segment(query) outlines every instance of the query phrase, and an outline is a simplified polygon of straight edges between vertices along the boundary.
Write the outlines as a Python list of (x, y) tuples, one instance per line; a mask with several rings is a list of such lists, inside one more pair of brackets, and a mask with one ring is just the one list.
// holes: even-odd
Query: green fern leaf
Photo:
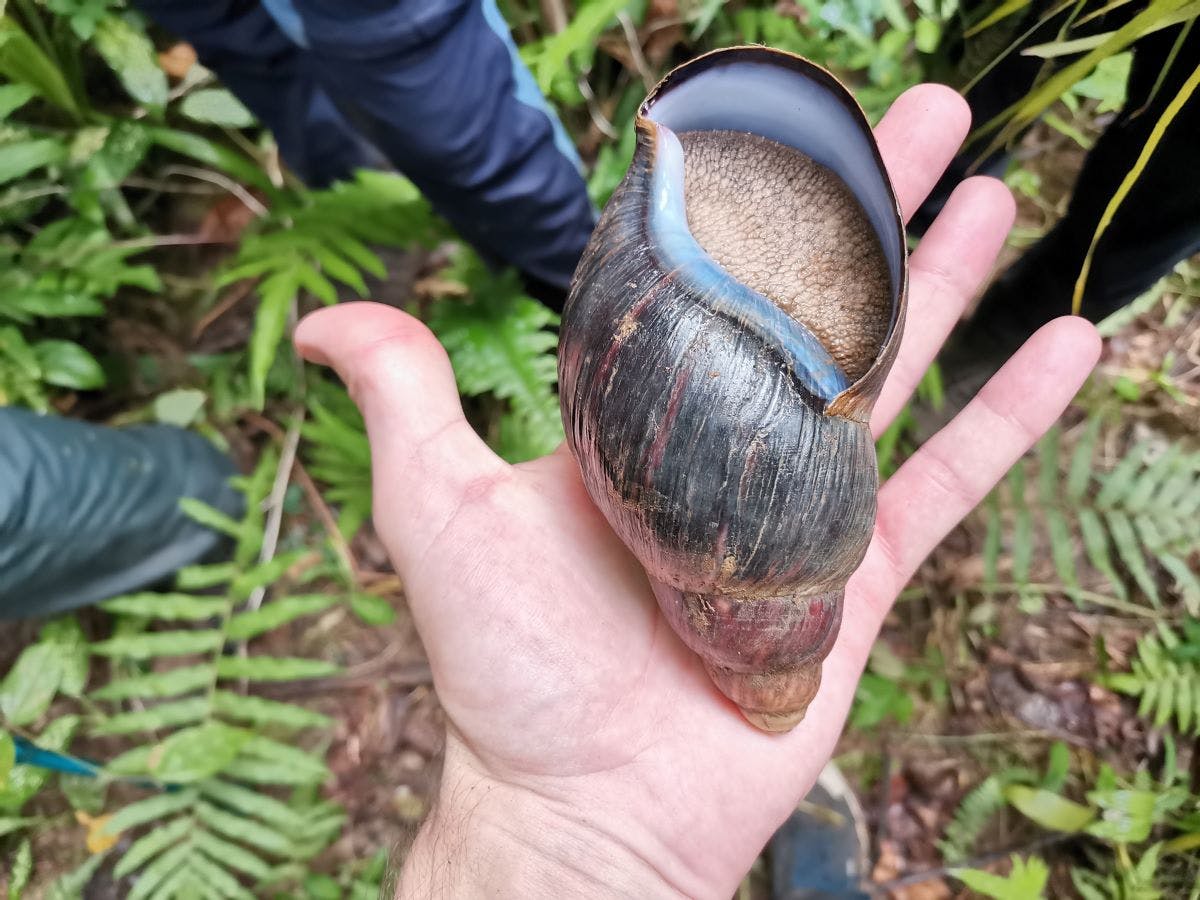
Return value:
[(119, 636), (91, 644), (92, 653), (104, 656), (113, 656), (144, 660), (159, 657), (192, 655), (210, 652), (220, 647), (224, 641), (221, 631), (171, 631)]
[[(562, 441), (563, 434), (557, 398), (553, 389), (557, 379), (557, 363), (552, 352), (558, 341), (547, 329), (557, 323), (557, 316), (536, 301), (524, 296), (514, 272), (498, 275), (488, 272), (474, 254), (462, 253), (451, 276), (467, 286), (471, 298), (451, 297), (438, 301), (429, 323), (449, 353), (461, 392), (468, 395), (490, 394), (509, 403), (512, 416), (508, 424), (507, 448), (520, 450), (522, 457), (510, 457), (510, 462), (550, 452)], [(519, 440), (513, 433), (514, 428), (523, 432)]]
[(124, 854), (114, 867), (114, 876), (119, 878), (136, 871), (148, 863), (152, 859), (182, 839), (193, 830), (194, 824), (188, 817), (180, 816), (167, 824), (159, 826), (136, 841)]
[(111, 613), (159, 619), (169, 621), (203, 621), (223, 614), (228, 602), (222, 598), (203, 597), (177, 593), (138, 593), (113, 599), (102, 604), (102, 608)]
[(228, 868), (233, 869), (255, 878), (264, 879), (270, 875), (270, 867), (257, 855), (236, 844), (214, 835), (203, 829), (197, 829), (192, 837), (197, 847), (211, 859)]
[(253, 725), (270, 725), (290, 730), (327, 727), (333, 723), (330, 718), (297, 705), (256, 697), (240, 695), (225, 691), (216, 691), (213, 696), (214, 707), (217, 713), (231, 719)]
[(952, 864), (964, 860), (970, 856), (980, 836), (994, 816), (1008, 805), (1003, 790), (1011, 784), (1030, 784), (1036, 781), (1036, 775), (1031, 770), (1018, 767), (994, 772), (964, 796), (938, 845), (945, 861)]
[(242, 657), (223, 657), (217, 661), (216, 667), (218, 676), (226, 679), (245, 679), (253, 681), (291, 681), (308, 678), (322, 677), (337, 672), (339, 667), (326, 661), (304, 658), (287, 658), (263, 656)]
[(1109, 674), (1101, 682), (1111, 689), (1139, 699), (1138, 716), (1152, 719), (1159, 728), (1173, 720), (1182, 733), (1200, 734), (1200, 666), (1192, 652), (1193, 645), (1184, 641), (1178, 634), (1162, 626), (1158, 632), (1146, 635), (1139, 639), (1136, 655), (1131, 662), (1130, 672)]
[(281, 598), (264, 605), (258, 609), (233, 616), (226, 627), (227, 636), (234, 639), (250, 639), (302, 617), (320, 612), (337, 603), (338, 597), (328, 594), (315, 594), (311, 595), (297, 595)]
[(111, 735), (128, 734), (141, 731), (149, 731), (175, 727), (200, 721), (210, 715), (211, 703), (206, 696), (162, 703), (146, 708), (112, 716), (95, 726), (94, 730), (96, 734)]
[(229, 838), (255, 846), (264, 851), (278, 856), (289, 857), (295, 854), (294, 845), (286, 838), (260, 821), (229, 813), (205, 802), (200, 802), (195, 807), (195, 813), (198, 819), (212, 829)]
[(207, 665), (181, 667), (163, 672), (156, 672), (116, 680), (92, 692), (91, 697), (96, 700), (113, 701), (138, 698), (164, 698), (178, 696), (207, 686), (212, 681), (213, 669)]
[(175, 792), (160, 794), (134, 803), (120, 809), (107, 824), (104, 831), (112, 836), (142, 825), (157, 821), (175, 813), (183, 812), (195, 802), (196, 794), (194, 790), (184, 789)]
[(257, 818), (280, 829), (294, 830), (303, 826), (304, 822), (303, 818), (288, 806), (269, 796), (221, 779), (213, 779), (204, 782), (198, 786), (200, 793), (205, 797), (245, 816)]

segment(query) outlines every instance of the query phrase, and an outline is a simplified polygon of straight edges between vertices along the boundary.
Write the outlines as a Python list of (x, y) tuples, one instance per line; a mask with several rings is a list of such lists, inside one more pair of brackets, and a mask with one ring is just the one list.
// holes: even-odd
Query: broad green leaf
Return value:
[(15, 725), (25, 725), (35, 721), (46, 711), (58, 690), (64, 673), (62, 662), (58, 649), (52, 644), (38, 643), (24, 649), (0, 686), (0, 710), (8, 723)]
[(1004, 790), (1005, 798), (1023, 814), (1045, 828), (1059, 832), (1076, 833), (1087, 827), (1096, 817), (1096, 810), (1069, 800), (1049, 791), (1022, 785), (1010, 785)]
[(122, 856), (114, 868), (113, 874), (117, 878), (122, 878), (138, 870), (152, 859), (183, 838), (196, 827), (188, 816), (181, 816), (164, 825), (160, 825), (136, 841)]
[[(51, 773), (44, 769), (31, 766), (18, 764), (13, 766), (6, 783), (0, 786), (0, 811), (11, 812), (18, 812), (28, 800), (38, 793), (49, 779)], [(79, 716), (65, 715), (55, 719), (36, 738), (37, 744), (48, 750), (65, 751), (79, 725)]]
[[(16, 761), (16, 753), (15, 744), (11, 735), (6, 731), (0, 731), (0, 786), (5, 785)], [(7, 833), (0, 824), (0, 835)]]
[(104, 602), (101, 607), (111, 613), (143, 617), (167, 621), (204, 621), (222, 616), (228, 607), (228, 601), (219, 597), (205, 597), (179, 593), (159, 593), (148, 592), (127, 595)]
[(148, 659), (165, 656), (180, 656), (207, 653), (219, 648), (225, 639), (220, 631), (200, 630), (196, 631), (167, 631), (117, 636), (91, 645), (92, 653), (104, 656), (121, 656), (136, 659)]
[(166, 76), (159, 64), (153, 45), (147, 36), (118, 15), (113, 14), (107, 16), (97, 24), (93, 42), (94, 47), (117, 75), (127, 92), (138, 102), (151, 107), (162, 107), (167, 103), (168, 87)]
[(152, 706), (115, 715), (97, 724), (94, 729), (95, 733), (111, 735), (166, 729), (199, 721), (208, 716), (212, 710), (208, 696), (202, 696), (157, 704)]
[(1100, 101), (1096, 112), (1101, 113), (1118, 111), (1125, 105), (1127, 84), (1132, 62), (1132, 52), (1124, 52), (1108, 58), (1100, 62), (1092, 74), (1079, 82), (1073, 88), (1071, 93)]
[(207, 399), (205, 392), (197, 389), (181, 388), (165, 392), (154, 399), (153, 408), (155, 419), (159, 422), (185, 428), (197, 420)]
[(193, 133), (163, 128), (151, 128), (148, 133), (154, 142), (160, 146), (189, 157), (203, 164), (217, 169), (248, 185), (261, 189), (269, 193), (273, 193), (273, 186), (263, 170), (245, 156)]
[(319, 728), (329, 727), (332, 720), (325, 716), (296, 705), (252, 696), (245, 696), (226, 691), (217, 691), (214, 695), (214, 708), (218, 714), (235, 720), (258, 726), (275, 726), (288, 729)]
[[(21, 107), (36, 95), (36, 91), (30, 86), (23, 84), (6, 84), (0, 86), (0, 120), (6, 119), (10, 114)], [(0, 49), (0, 55), (4, 51)]]
[(197, 781), (212, 776), (223, 770), (238, 754), (251, 735), (246, 731), (216, 722), (208, 722), (176, 733), (157, 746), (150, 759), (151, 773), (164, 781), (182, 783)]
[(117, 835), (136, 827), (160, 820), (174, 814), (187, 810), (196, 801), (196, 792), (191, 789), (181, 789), (176, 791), (163, 793), (135, 802), (118, 810), (104, 827), (104, 833), (111, 835)]
[(1100, 818), (1087, 826), (1087, 832), (1096, 837), (1117, 843), (1139, 843), (1149, 838), (1154, 819), (1156, 795), (1152, 791), (1132, 790), (1116, 790), (1112, 791), (1094, 791), (1088, 794), (1088, 799), (1100, 808)]
[(59, 692), (72, 697), (78, 697), (82, 695), (89, 676), (90, 654), (87, 640), (75, 616), (69, 614), (50, 620), (44, 625), (39, 633), (39, 642), (53, 645), (58, 653), (62, 671), (59, 687)]
[(385, 599), (374, 595), (355, 593), (350, 597), (349, 604), (351, 609), (362, 622), (369, 625), (384, 625), (391, 624), (396, 619), (396, 609)]
[(92, 775), (72, 774), (59, 774), (58, 785), (73, 810), (81, 810), (93, 816), (100, 815), (105, 808), (109, 783), (106, 779)]
[(4, 184), (26, 175), (34, 170), (59, 163), (65, 159), (66, 149), (58, 140), (48, 138), (13, 141), (0, 146), (0, 184)]
[(235, 128), (245, 128), (255, 124), (254, 115), (228, 90), (217, 88), (194, 90), (185, 97), (177, 108), (184, 116), (198, 122), (220, 125)]
[(115, 775), (148, 775), (150, 771), (150, 761), (151, 755), (155, 748), (151, 745), (143, 745), (119, 754), (108, 761), (105, 767), (106, 771)]
[(42, 378), (46, 383), (75, 390), (93, 390), (106, 386), (105, 373), (92, 354), (74, 342), (63, 340), (42, 340), (33, 345), (42, 371)]
[(42, 97), (68, 114), (73, 120), (78, 121), (82, 118), (82, 112), (60, 69), (20, 27), (11, 17), (0, 18), (0, 74), (16, 85), (22, 85), (35, 91)]
[(112, 701), (137, 698), (162, 698), (179, 696), (208, 686), (214, 678), (216, 671), (209, 665), (188, 666), (115, 680), (91, 693), (94, 699)]
[(240, 613), (231, 618), (226, 628), (226, 634), (233, 639), (249, 639), (274, 629), (293, 620), (322, 611), (337, 603), (338, 598), (329, 594), (313, 594), (283, 597), (265, 604), (256, 610)]
[(227, 679), (247, 679), (253, 681), (289, 681), (326, 676), (339, 670), (337, 666), (324, 660), (311, 659), (261, 656), (239, 657), (229, 656), (220, 658), (217, 662), (217, 670), (219, 677)]

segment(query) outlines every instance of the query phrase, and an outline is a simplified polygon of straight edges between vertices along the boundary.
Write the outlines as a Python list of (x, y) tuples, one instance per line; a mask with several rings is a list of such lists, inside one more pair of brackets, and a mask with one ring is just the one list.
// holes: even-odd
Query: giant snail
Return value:
[(559, 363), (560, 397), (567, 438), (593, 502), (643, 566), (666, 619), (748, 721), (767, 731), (786, 731), (800, 722), (819, 685), (821, 666), (840, 628), (845, 585), (865, 554), (874, 524), (879, 477), (868, 420), (900, 342), (906, 306), (907, 254), (900, 210), (868, 123), (849, 92), (823, 69), (797, 56), (761, 47), (738, 47), (706, 54), (676, 69), (651, 91), (638, 112), (636, 152), (628, 172), (604, 210), (575, 274), (562, 323)]

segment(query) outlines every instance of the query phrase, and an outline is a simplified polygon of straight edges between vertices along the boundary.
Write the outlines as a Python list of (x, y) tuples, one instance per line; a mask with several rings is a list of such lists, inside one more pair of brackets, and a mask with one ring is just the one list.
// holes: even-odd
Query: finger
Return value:
[(433, 334), (420, 321), (394, 308), (374, 303), (344, 303), (313, 313), (298, 324), (294, 338), (298, 351), (309, 361), (334, 367), (364, 415), (371, 447), (375, 517), (393, 554), (418, 545), (423, 536), (436, 534), (472, 486), (502, 475), (509, 470), (481, 441), (464, 418), (449, 358)]
[(948, 86), (934, 84), (922, 84), (909, 89), (894, 102), (875, 129), (874, 133), (905, 220), (911, 217), (925, 199), (955, 155), (970, 128), (970, 110), (965, 100)]
[(990, 177), (973, 177), (960, 183), (910, 259), (909, 303), (906, 327), (897, 357), (872, 417), (872, 429), (878, 436), (905, 404), (965, 308), (990, 273), (1015, 218), (1015, 203), (1009, 190), (1002, 182)]
[[(1057, 419), (1092, 370), (1100, 353), (1100, 340), (1093, 326), (1081, 318), (1063, 317), (1037, 331), (952, 422), (920, 448), (881, 489), (875, 536), (863, 565), (850, 582), (857, 621), (873, 613), (876, 626), (919, 564), (963, 517), (973, 510), (1012, 466)], [(867, 637), (867, 650), (875, 629), (862, 628)]]

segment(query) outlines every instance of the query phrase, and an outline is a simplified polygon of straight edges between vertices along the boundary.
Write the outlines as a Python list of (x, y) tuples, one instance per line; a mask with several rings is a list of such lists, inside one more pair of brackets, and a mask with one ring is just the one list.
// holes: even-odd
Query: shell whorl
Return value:
[[(560, 395), (568, 440), (591, 497), (647, 571), (664, 615), (688, 646), (698, 653), (721, 690), (760, 728), (782, 731), (798, 721), (820, 682), (820, 665), (838, 631), (845, 583), (863, 558), (874, 521), (877, 469), (867, 419), (897, 346), (903, 318), (906, 260), (898, 209), (862, 113), (832, 77), (797, 57), (760, 48), (737, 48), (710, 54), (673, 72), (648, 97), (638, 121), (638, 146), (628, 174), (605, 209), (576, 273), (564, 316), (560, 346)], [(877, 235), (889, 289), (884, 322), (873, 325), (878, 336), (855, 339), (873, 349), (852, 377), (812, 329), (718, 263), (689, 229), (681, 133), (744, 130), (795, 148), (838, 173)], [(798, 126), (757, 110), (741, 79), (779, 79), (789, 98), (811, 92), (823, 113), (835, 108), (842, 119), (820, 127), (855, 143), (850, 148), (797, 146)], [(724, 94), (738, 101), (722, 114)]]

